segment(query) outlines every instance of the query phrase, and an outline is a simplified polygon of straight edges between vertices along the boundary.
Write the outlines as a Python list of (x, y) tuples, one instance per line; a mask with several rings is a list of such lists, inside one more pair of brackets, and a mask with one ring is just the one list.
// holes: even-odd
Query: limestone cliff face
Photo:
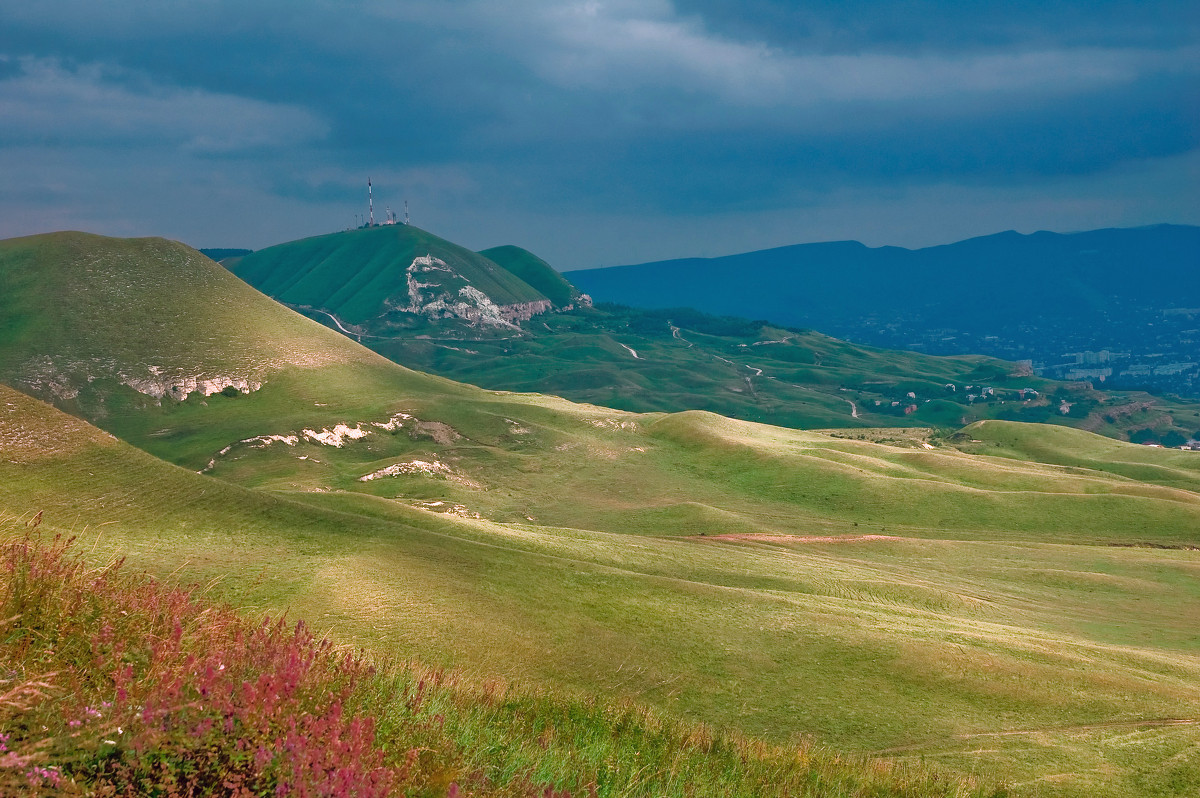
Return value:
[(547, 312), (552, 309), (553, 304), (549, 299), (530, 302), (510, 304), (498, 307), (502, 315), (509, 323), (516, 323), (527, 321), (536, 315)]
[[(167, 396), (180, 401), (193, 393), (199, 393), (206, 397), (216, 394), (231, 386), (243, 393), (247, 393), (259, 390), (262, 386), (262, 382), (246, 376), (228, 375), (196, 375), (168, 376), (153, 372), (149, 377), (138, 378), (122, 375), (122, 383), (144, 394), (160, 399)], [(151, 366), (151, 372), (158, 371)]]
[(406, 295), (403, 300), (387, 302), (387, 311), (420, 314), (432, 319), (458, 319), (474, 325), (507, 328), (516, 328), (518, 324), (553, 308), (550, 299), (504, 305), (497, 305), (486, 293), (471, 285), (444, 261), (431, 255), (416, 257), (406, 270)]
[(180, 402), (194, 392), (207, 397), (216, 394), (231, 386), (243, 393), (258, 391), (263, 385), (262, 374), (238, 374), (170, 372), (166, 369), (151, 365), (138, 370), (118, 369), (110, 363), (98, 361), (79, 362), (69, 361), (56, 361), (45, 355), (27, 363), (19, 382), (32, 393), (50, 401), (68, 401), (77, 398), (85, 387), (112, 380), (160, 401), (167, 396)]

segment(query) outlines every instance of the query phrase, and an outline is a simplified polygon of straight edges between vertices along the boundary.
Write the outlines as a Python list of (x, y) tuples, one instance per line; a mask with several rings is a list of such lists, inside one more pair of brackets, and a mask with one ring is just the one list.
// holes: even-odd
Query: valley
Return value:
[[(1192, 441), (1200, 427), (1200, 402), (1037, 377), (1029, 366), (976, 355), (944, 357), (851, 344), (811, 330), (785, 327), (771, 321), (711, 315), (683, 307), (652, 309), (603, 304), (597, 306), (543, 260), (516, 246), (497, 247), (477, 254), (407, 224), (333, 234), (283, 244), (226, 262), (230, 269), (263, 291), (404, 366), (497, 390), (547, 393), (633, 412), (705, 410), (737, 418), (791, 427), (930, 426), (952, 429), (986, 418), (1069, 425), (1125, 439), (1137, 431), (1149, 440)], [(423, 257), (436, 257), (445, 265), (426, 273), (422, 290), (440, 298), (419, 312), (399, 312), (399, 303), (411, 303), (402, 272)], [(462, 298), (463, 285), (476, 273), (505, 276), (509, 288), (499, 292), (494, 276), (479, 284), (493, 293), (487, 303), (497, 309), (488, 322), (475, 307), (448, 308)], [(508, 321), (498, 309), (532, 308), (529, 299), (539, 312)], [(348, 294), (357, 289), (352, 314), (341, 318)], [(321, 282), (336, 274), (348, 287), (333, 289)], [(673, 297), (671, 286), (663, 284), (658, 295)]]
[[(911, 426), (889, 430), (874, 401), (908, 387), (916, 394), (984, 381), (999, 394), (1030, 386), (1054, 398), (1066, 387), (1009, 372), (1003, 361), (886, 353), (799, 331), (731, 320), (580, 307), (581, 298), (526, 259), (525, 276), (430, 240), (377, 263), (378, 286), (409, 286), (398, 274), (419, 257), (468, 261), (510, 295), (494, 308), (545, 301), (564, 310), (515, 321), (465, 300), (462, 272), (422, 296), (460, 337), (432, 338), (430, 315), (404, 304), (375, 319), (369, 279), (337, 305), (300, 289), (340, 274), (318, 257), (286, 301), (334, 313), (363, 343), (281, 306), (238, 280), (251, 255), (226, 270), (172, 241), (55, 234), (0, 242), (0, 507), (13, 531), (38, 513), (43, 532), (75, 534), (95, 559), (118, 555), (155, 575), (200, 583), (244, 612), (283, 611), (375, 656), (403, 658), (576, 699), (629, 700), (676, 718), (788, 745), (800, 739), (893, 765), (955, 774), (983, 794), (1002, 782), (1012, 796), (1177, 795), (1200, 784), (1200, 635), (1200, 454), (1140, 446), (1080, 429), (997, 418), (1000, 398), (940, 409), (952, 430), (929, 429), (928, 415), (894, 416)], [(515, 390), (488, 390), (400, 366), (366, 347), (409, 347), (453, 376), (472, 367), (530, 381)], [(538, 381), (583, 374), (570, 364), (593, 364), (593, 405), (531, 391)], [(780, 427), (729, 417), (736, 400), (747, 417), (774, 401)], [(606, 379), (617, 373), (646, 391), (615, 400)], [(915, 788), (910, 794), (965, 794), (966, 787)], [(429, 339), (393, 335), (385, 345), (371, 337), (403, 328)], [(482, 318), (497, 319), (492, 340), (478, 331)], [(864, 374), (887, 377), (888, 388), (865, 386)], [(524, 334), (543, 322), (547, 338)]]

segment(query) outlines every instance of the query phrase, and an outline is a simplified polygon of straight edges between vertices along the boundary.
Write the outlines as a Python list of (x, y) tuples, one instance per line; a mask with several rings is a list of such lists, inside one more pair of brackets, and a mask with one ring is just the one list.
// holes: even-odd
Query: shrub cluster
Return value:
[(4, 580), (0, 587), (4, 642), (0, 649), (0, 745), (0, 790), (1, 794), (210, 795), (382, 796), (388, 794), (394, 778), (376, 745), (373, 718), (349, 708), (369, 670), (361, 661), (315, 639), (303, 623), (291, 626), (278, 619), (249, 624), (233, 612), (197, 600), (187, 591), (123, 574), (120, 562), (93, 569), (68, 554), (68, 541), (42, 543), (30, 538), (6, 544), (0, 556)]

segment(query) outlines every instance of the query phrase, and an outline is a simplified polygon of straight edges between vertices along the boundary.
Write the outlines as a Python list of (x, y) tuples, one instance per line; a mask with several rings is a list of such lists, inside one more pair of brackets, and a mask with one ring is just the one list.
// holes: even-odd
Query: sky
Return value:
[(146, 0), (0, 0), (0, 238), (71, 228), (119, 236), (162, 235), (199, 247), (260, 247), (351, 227), (365, 210), (367, 177), (374, 185), (377, 218), (409, 201), (413, 224), (474, 249), (518, 243), (563, 269), (726, 254), (810, 241), (857, 239), (869, 245), (929, 246), (1009, 229), (1065, 231), (1162, 223), (1200, 224), (1200, 7), (1193, 0), (1134, 2), (908, 0), (904, 2), (741, 0)]

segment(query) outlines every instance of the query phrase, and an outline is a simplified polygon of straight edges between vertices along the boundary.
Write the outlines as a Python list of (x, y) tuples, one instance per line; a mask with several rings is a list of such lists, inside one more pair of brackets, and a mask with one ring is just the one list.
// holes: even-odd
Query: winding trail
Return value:
[(854, 418), (858, 418), (859, 416), (856, 404), (853, 400), (845, 399), (850, 405), (851, 409), (851, 416)]
[[(364, 336), (361, 334), (346, 328), (336, 316), (326, 311), (314, 308), (311, 308), (312, 311), (329, 317), (340, 331), (348, 335), (353, 336), (360, 342)], [(376, 336), (367, 336), (371, 338)]]
[(872, 752), (872, 756), (887, 756), (925, 748), (947, 742), (972, 740), (977, 738), (1017, 736), (1053, 732), (1068, 732), (1126, 728), (1142, 728), (1180, 726), (1188, 726), (1200, 724), (1200, 719), (1182, 718), (1159, 718), (1154, 719), (1104, 722), (1087, 724), (1039, 727), (1030, 729), (958, 734), (946, 739), (893, 747)]
[(642, 359), (635, 350), (627, 345), (620, 342), (616, 342), (621, 346), (627, 350), (632, 356), (635, 359)]
[(896, 536), (872, 534), (852, 535), (805, 535), (754, 533), (728, 533), (712, 535), (691, 535), (686, 540), (707, 542), (716, 541), (731, 541), (761, 543), (792, 543), (809, 544), (832, 543), (851, 543), (881, 541), (897, 541), (912, 540)]
[(668, 322), (668, 325), (672, 333), (673, 337), (687, 344), (687, 348), (692, 348), (695, 343), (683, 338), (681, 334), (680, 328)]
[(679, 335), (679, 328), (670, 322), (667, 322), (668, 328), (671, 328), (671, 335), (677, 338), (687, 344), (689, 349), (697, 345), (681, 335)]

